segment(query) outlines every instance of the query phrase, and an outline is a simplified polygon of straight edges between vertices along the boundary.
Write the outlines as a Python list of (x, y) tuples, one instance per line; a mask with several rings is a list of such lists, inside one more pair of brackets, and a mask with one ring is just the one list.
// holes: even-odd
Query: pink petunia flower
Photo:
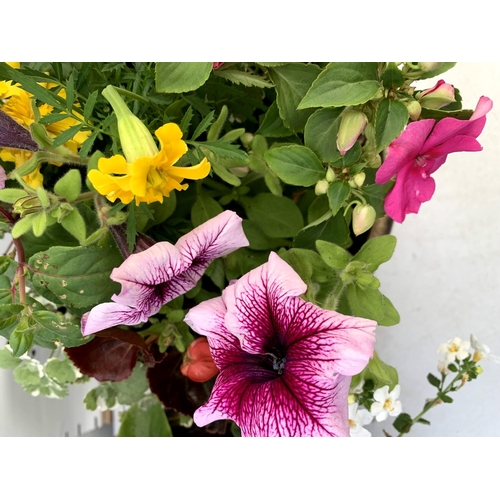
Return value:
[(114, 302), (99, 304), (83, 316), (81, 325), (83, 336), (120, 324), (133, 325), (146, 321), (151, 316), (157, 313), (164, 304), (193, 288), (213, 260), (249, 244), (242, 228), (242, 219), (233, 211), (225, 211), (201, 225), (179, 239), (175, 245), (165, 242), (160, 242), (139, 253), (130, 255), (120, 267), (113, 269), (110, 278), (122, 285), (120, 294), (111, 296)]
[(194, 421), (199, 427), (221, 419), (232, 419), (240, 426), (243, 436), (349, 436), (348, 409), (347, 399), (351, 376), (360, 372), (373, 354), (375, 321), (351, 317), (323, 309), (300, 298), (308, 288), (295, 271), (276, 254), (272, 252), (267, 263), (251, 271), (225, 289), (222, 296), (205, 301), (190, 310), (185, 320), (197, 333), (207, 336), (214, 361), (220, 371), (208, 402), (194, 413)]
[(483, 149), (476, 139), (482, 131), (485, 125), (487, 113), (491, 110), (493, 103), (489, 98), (482, 96), (479, 101), (475, 111), (469, 120), (460, 120), (449, 117), (437, 122), (433, 119), (426, 119), (410, 123), (398, 138), (391, 143), (387, 158), (377, 172), (375, 180), (380, 184), (384, 184), (396, 175), (396, 184), (386, 198), (384, 206), (386, 213), (397, 222), (403, 222), (407, 213), (418, 213), (421, 203), (429, 201), (434, 193), (435, 189), (435, 181), (431, 176), (446, 160), (448, 154), (461, 151), (479, 151)]

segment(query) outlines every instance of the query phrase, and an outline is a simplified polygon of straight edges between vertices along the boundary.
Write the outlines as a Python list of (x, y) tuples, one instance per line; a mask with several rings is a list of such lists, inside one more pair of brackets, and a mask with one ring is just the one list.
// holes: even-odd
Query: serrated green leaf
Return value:
[(304, 129), (304, 141), (305, 145), (315, 152), (323, 162), (333, 162), (338, 161), (341, 157), (336, 145), (336, 141), (341, 119), (341, 114), (344, 108), (327, 108), (316, 110), (308, 119)]
[(182, 93), (195, 90), (203, 85), (208, 79), (212, 71), (212, 63), (208, 62), (160, 62), (156, 64), (155, 73), (156, 91), (168, 93)]
[(308, 118), (313, 112), (313, 110), (298, 110), (297, 107), (314, 81), (321, 71), (319, 67), (315, 65), (308, 65), (300, 63), (291, 63), (282, 66), (269, 68), (269, 73), (276, 87), (277, 98), (276, 102), (279, 110), (279, 114), (283, 121), (286, 127), (295, 132), (302, 131)]
[(265, 152), (264, 157), (271, 170), (275, 172), (281, 180), (288, 184), (307, 187), (312, 185), (325, 176), (326, 172), (320, 161), (314, 153), (309, 148), (298, 145), (291, 145), (282, 147), (274, 148)]
[(228, 107), (225, 105), (223, 105), (220, 112), (219, 116), (210, 128), (207, 134), (207, 141), (216, 141), (219, 137), (223, 126), (227, 118), (228, 114)]
[(24, 306), (17, 304), (0, 304), (0, 331), (12, 324), (16, 322), (20, 313), (21, 313), (24, 308)]
[(228, 69), (230, 70), (226, 70), (218, 71), (214, 74), (236, 84), (241, 84), (247, 87), (272, 88), (273, 86), (272, 84), (261, 77), (253, 74), (244, 72), (243, 71)]
[[(442, 66), (434, 70), (426, 72), (420, 73), (417, 79), (420, 80), (431, 78), (432, 78), (447, 71), (452, 68), (456, 65), (456, 62), (444, 62)], [(411, 73), (409, 73), (409, 76), (411, 76)]]
[(84, 107), (84, 121), (87, 122), (90, 120), (95, 105), (98, 97), (98, 92), (96, 89), (95, 91), (91, 93), (88, 97)]
[[(5, 348), (0, 349), (0, 369), (6, 369), (10, 370), (16, 367), (21, 364), (22, 360), (12, 355), (12, 350), (7, 346), (3, 347)], [(2, 329), (1, 325), (0, 329)]]
[(348, 251), (341, 247), (330, 242), (319, 240), (316, 242), (316, 246), (321, 257), (324, 262), (329, 266), (335, 269), (341, 270), (345, 268), (351, 259), (351, 255)]
[(75, 125), (73, 126), (64, 131), (59, 135), (54, 138), (53, 143), (53, 149), (62, 145), (73, 138), (81, 129), (83, 125), (83, 123), (79, 123), (81, 124)]
[(267, 193), (261, 193), (253, 198), (246, 199), (244, 204), (248, 219), (256, 223), (259, 227), (267, 236), (275, 238), (285, 238), (295, 236), (303, 226), (303, 217), (298, 207), (291, 199), (284, 197), (280, 197)]
[(71, 112), (73, 107), (75, 96), (75, 85), (73, 73), (72, 72), (66, 82), (66, 98), (67, 108), (69, 112)]
[(375, 136), (377, 149), (376, 150), (377, 154), (392, 143), (392, 141), (398, 137), (408, 122), (408, 111), (405, 105), (398, 101), (390, 99), (382, 99), (377, 109), (375, 121)]
[(367, 270), (372, 273), (377, 270), (380, 265), (388, 261), (392, 257), (397, 241), (395, 237), (391, 235), (385, 235), (370, 239), (363, 245), (353, 258), (353, 260), (359, 261), (368, 264)]
[(96, 130), (88, 137), (87, 138), (82, 144), (79, 152), (78, 152), (80, 159), (85, 160), (85, 159), (88, 155), (90, 152), (95, 141), (99, 134), (99, 130)]
[(289, 136), (293, 134), (293, 132), (285, 126), (281, 117), (280, 118), (278, 107), (276, 101), (274, 101), (268, 109), (260, 126), (256, 133), (261, 135), (265, 137), (285, 137)]
[(351, 191), (348, 183), (344, 181), (336, 181), (329, 185), (327, 194), (330, 207), (333, 216), (335, 216), (349, 196)]
[(189, 130), (190, 124), (193, 117), (193, 110), (192, 106), (189, 106), (189, 107), (182, 118), (180, 123), (180, 127), (183, 136), (186, 136)]
[(40, 384), (43, 373), (40, 373), (41, 366), (39, 362), (35, 360), (30, 360), (18, 366), (14, 369), (13, 374), (15, 381), (24, 387), (32, 385), (35, 386)]
[(199, 124), (193, 133), (191, 140), (195, 140), (208, 129), (212, 122), (214, 118), (214, 111), (211, 111)]
[[(207, 149), (221, 158), (225, 158), (239, 160), (244, 161), (246, 165), (248, 162), (248, 155), (237, 146), (220, 140), (218, 141), (209, 141), (197, 143), (203, 149)], [(185, 141), (189, 143), (191, 141)]]
[(77, 373), (75, 370), (74, 366), (68, 358), (63, 360), (55, 358), (51, 358), (45, 363), (44, 368), (46, 375), (61, 384), (74, 383), (77, 378)]
[(118, 382), (113, 382), (112, 385), (116, 391), (118, 402), (123, 405), (132, 405), (141, 400), (145, 392), (149, 387), (149, 383), (146, 374), (146, 368), (142, 363), (137, 363), (134, 368), (132, 373), (128, 379)]
[(401, 87), (404, 83), (405, 79), (403, 75), (401, 70), (397, 67), (395, 63), (392, 62), (388, 63), (386, 68), (383, 72), (381, 76), (383, 84), (385, 88), (396, 88)]
[(373, 98), (380, 88), (377, 75), (378, 63), (359, 63), (337, 62), (335, 63), (330, 63), (321, 73), (313, 83), (305, 96), (298, 105), (299, 110), (314, 107), (334, 107), (363, 104)]
[(155, 395), (149, 395), (133, 405), (123, 414), (120, 428), (118, 433), (118, 437), (172, 437), (172, 432), (163, 407)]
[(93, 337), (83, 337), (81, 333), (80, 325), (73, 323), (64, 321), (62, 315), (49, 311), (36, 311), (31, 315), (34, 326), (35, 341), (38, 339), (48, 342), (59, 342), (65, 347), (76, 347), (87, 343)]

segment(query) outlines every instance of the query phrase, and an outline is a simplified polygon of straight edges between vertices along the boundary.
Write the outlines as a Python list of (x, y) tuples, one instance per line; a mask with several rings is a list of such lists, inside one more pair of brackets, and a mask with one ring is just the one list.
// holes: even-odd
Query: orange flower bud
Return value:
[(184, 358), (183, 363), (180, 368), (182, 374), (191, 380), (197, 382), (203, 382), (207, 381), (217, 374), (219, 370), (215, 364), (211, 354), (209, 345), (206, 337), (200, 337), (192, 342), (187, 349)]

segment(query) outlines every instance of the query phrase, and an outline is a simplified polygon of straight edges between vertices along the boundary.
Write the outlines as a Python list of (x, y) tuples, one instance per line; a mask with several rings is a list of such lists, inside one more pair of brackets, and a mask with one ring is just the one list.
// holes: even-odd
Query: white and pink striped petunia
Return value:
[(251, 271), (225, 289), (222, 296), (204, 302), (191, 309), (185, 319), (194, 331), (207, 337), (215, 363), (220, 371), (208, 402), (194, 413), (194, 421), (200, 427), (220, 419), (232, 419), (240, 426), (243, 436), (349, 436), (348, 409), (348, 394), (351, 376), (362, 371), (373, 354), (376, 322), (369, 320), (346, 316), (333, 311), (324, 310), (298, 297), (308, 288), (295, 271), (275, 253), (271, 253), (267, 263)]
[(242, 219), (233, 211), (225, 211), (180, 238), (175, 245), (167, 242), (160, 242), (141, 252), (129, 256), (122, 265), (112, 271), (110, 278), (122, 285), (120, 294), (111, 296), (114, 302), (99, 304), (82, 317), (82, 332), (85, 336), (116, 325), (135, 325), (148, 320), (149, 317), (157, 313), (164, 304), (194, 288), (200, 278), (213, 260), (230, 253), (249, 244), (242, 228)]

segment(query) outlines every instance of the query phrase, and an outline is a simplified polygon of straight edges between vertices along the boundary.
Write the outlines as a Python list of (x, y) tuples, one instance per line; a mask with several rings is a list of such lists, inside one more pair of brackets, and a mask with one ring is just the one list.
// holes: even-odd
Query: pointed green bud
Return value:
[(14, 203), (12, 211), (14, 213), (20, 214), (22, 217), (28, 214), (35, 213), (39, 211), (42, 207), (42, 203), (38, 196), (26, 196), (19, 199)]
[(422, 108), (420, 103), (418, 101), (412, 100), (410, 101), (406, 101), (403, 103), (407, 108), (411, 120), (416, 121), (420, 117), (421, 111)]
[(343, 113), (337, 137), (337, 147), (341, 155), (345, 155), (346, 152), (351, 149), (365, 128), (367, 122), (367, 118), (365, 114), (359, 111), (349, 110)]
[(364, 172), (360, 172), (352, 177), (357, 187), (361, 187), (365, 181), (366, 175)]
[(116, 90), (112, 85), (108, 85), (101, 93), (110, 103), (117, 117), (120, 140), (122, 149), (126, 158), (127, 162), (132, 163), (138, 158), (148, 156), (153, 157), (159, 152), (153, 137), (143, 122), (132, 113)]
[(428, 72), (437, 70), (438, 69), (443, 65), (443, 62), (419, 62), (418, 65), (422, 71)]
[(315, 188), (315, 194), (318, 196), (326, 194), (328, 190), (329, 186), (329, 184), (327, 180), (323, 179), (317, 182)]
[(336, 177), (334, 170), (330, 167), (328, 167), (326, 175), (326, 180), (330, 183), (334, 182)]
[(353, 218), (352, 225), (354, 234), (357, 236), (365, 232), (370, 229), (373, 225), (375, 221), (376, 217), (376, 212), (374, 208), (370, 205), (357, 205), (353, 211)]
[(371, 168), (378, 168), (382, 164), (382, 160), (380, 155), (378, 154), (374, 156), (368, 161), (367, 166)]
[(416, 96), (421, 106), (430, 109), (439, 109), (446, 106), (451, 103), (456, 102), (455, 97), (455, 91), (454, 87), (443, 80), (439, 80), (437, 84), (433, 87), (417, 94)]
[(249, 149), (251, 147), (254, 136), (252, 133), (246, 132), (240, 138), (240, 140), (245, 148)]

